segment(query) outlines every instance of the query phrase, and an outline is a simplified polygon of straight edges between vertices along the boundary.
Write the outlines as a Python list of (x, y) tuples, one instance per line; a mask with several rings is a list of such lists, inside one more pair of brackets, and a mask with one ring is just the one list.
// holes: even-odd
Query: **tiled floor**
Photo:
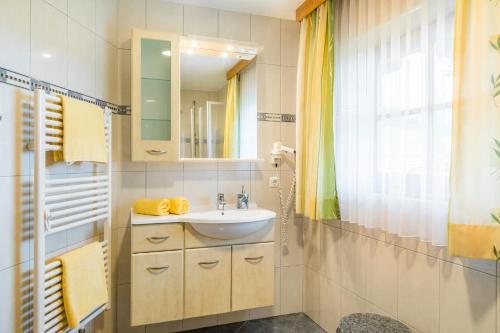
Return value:
[(275, 317), (248, 321), (228, 324), (224, 325), (204, 328), (188, 331), (184, 333), (265, 333), (327, 333), (308, 317), (300, 312), (299, 314), (294, 314)]

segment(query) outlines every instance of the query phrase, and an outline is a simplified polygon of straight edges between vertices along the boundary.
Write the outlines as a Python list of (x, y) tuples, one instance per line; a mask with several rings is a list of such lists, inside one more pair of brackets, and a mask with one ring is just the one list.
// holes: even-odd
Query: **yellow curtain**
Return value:
[(296, 212), (314, 220), (323, 219), (340, 219), (336, 183), (333, 132), (333, 20), (332, 1), (328, 0), (301, 22), (298, 69), (297, 96), (297, 179)]
[(240, 100), (239, 75), (235, 75), (228, 81), (225, 117), (224, 143), (223, 148), (223, 154), (224, 158), (238, 158), (240, 155)]
[(500, 4), (498, 0), (481, 1), (457, 0), (455, 28), (452, 152), (450, 183), (449, 240), (449, 255), (454, 256), (487, 259), (500, 259), (500, 74)]

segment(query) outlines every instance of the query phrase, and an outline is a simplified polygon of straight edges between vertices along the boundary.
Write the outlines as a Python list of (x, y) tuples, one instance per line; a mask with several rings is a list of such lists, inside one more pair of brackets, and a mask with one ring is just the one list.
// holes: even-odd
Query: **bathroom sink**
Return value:
[(217, 210), (188, 214), (184, 220), (192, 226), (196, 231), (205, 236), (220, 239), (231, 239), (244, 237), (253, 233), (264, 227), (270, 220), (276, 217), (276, 213), (269, 210), (257, 208), (258, 209), (239, 210), (235, 209), (225, 210)]

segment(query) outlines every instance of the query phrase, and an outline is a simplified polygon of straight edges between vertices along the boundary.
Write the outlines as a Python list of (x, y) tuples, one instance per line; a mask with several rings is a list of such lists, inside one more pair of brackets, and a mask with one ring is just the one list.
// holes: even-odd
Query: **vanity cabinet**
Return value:
[(180, 99), (179, 38), (176, 34), (156, 32), (134, 29), (132, 33), (131, 103), (132, 123), (132, 129), (131, 144), (133, 161), (174, 161), (179, 159), (179, 123)]
[(196, 317), (228, 312), (231, 311), (231, 278), (231, 246), (193, 249), (186, 249), (185, 254), (185, 318)]
[(269, 228), (264, 228), (261, 233), (257, 232), (245, 238), (224, 240), (196, 236), (189, 224), (171, 223), (132, 224), (131, 230), (131, 326), (150, 324), (210, 315), (274, 305), (274, 224), (270, 222)]
[(234, 245), (232, 248), (232, 311), (235, 311), (260, 307), (271, 306), (274, 302), (274, 243), (261, 243), (257, 244)]
[(133, 254), (131, 265), (132, 269), (131, 274), (131, 325), (134, 326), (181, 319), (183, 318), (183, 250), (173, 251)]

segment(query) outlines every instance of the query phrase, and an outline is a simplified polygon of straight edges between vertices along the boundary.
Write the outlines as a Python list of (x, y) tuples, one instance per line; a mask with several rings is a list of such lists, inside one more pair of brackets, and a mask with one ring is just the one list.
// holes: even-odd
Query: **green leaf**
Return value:
[(500, 221), (499, 216), (498, 218), (495, 214), (491, 213), (490, 214), (492, 218), (496, 223), (500, 224)]
[(500, 141), (495, 138), (492, 139), (495, 141), (495, 142), (498, 148), (499, 147), (500, 149)]
[(498, 48), (496, 44), (491, 41), (489, 41), (490, 44), (493, 49), (498, 51)]
[(500, 158), (500, 150), (499, 150), (495, 148), (494, 149), (494, 150), (498, 158)]
[(496, 96), (500, 95), (500, 90), (499, 90), (495, 92), (493, 96), (494, 97), (498, 97)]

